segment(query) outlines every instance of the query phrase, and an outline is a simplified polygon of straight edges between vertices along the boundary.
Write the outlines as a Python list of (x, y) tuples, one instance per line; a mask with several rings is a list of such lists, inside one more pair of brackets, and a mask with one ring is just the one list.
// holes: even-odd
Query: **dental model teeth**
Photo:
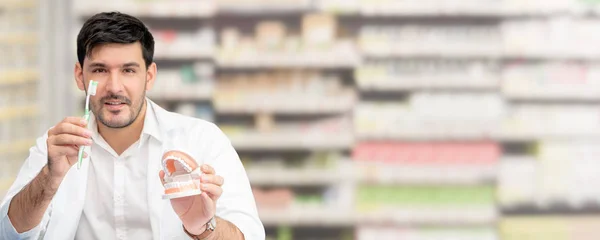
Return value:
[(168, 151), (163, 155), (162, 166), (163, 170), (165, 173), (164, 180), (165, 192), (164, 199), (169, 199), (182, 197), (200, 194), (200, 179), (201, 173), (196, 162), (186, 153), (179, 151)]

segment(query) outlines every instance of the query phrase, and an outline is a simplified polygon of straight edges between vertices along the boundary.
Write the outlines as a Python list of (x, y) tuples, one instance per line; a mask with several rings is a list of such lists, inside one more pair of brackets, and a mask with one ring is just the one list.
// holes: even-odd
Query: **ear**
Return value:
[(157, 72), (157, 66), (155, 62), (152, 62), (148, 67), (146, 77), (146, 91), (148, 91), (152, 89), (156, 78)]
[(75, 79), (77, 86), (81, 91), (85, 91), (85, 86), (83, 76), (83, 67), (78, 61), (75, 65), (74, 72)]

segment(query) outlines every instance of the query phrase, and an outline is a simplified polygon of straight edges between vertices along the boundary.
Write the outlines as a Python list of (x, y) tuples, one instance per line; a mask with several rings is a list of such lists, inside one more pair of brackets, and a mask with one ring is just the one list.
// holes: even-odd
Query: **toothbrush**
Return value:
[[(90, 97), (96, 95), (96, 93), (98, 82), (94, 81), (95, 80), (90, 80), (86, 97), (85, 112), (85, 113), (84, 117), (85, 121), (89, 123), (90, 115), (90, 111), (89, 107)], [(77, 168), (80, 169), (81, 167), (83, 156), (85, 146), (80, 146), (78, 156), (78, 163)]]

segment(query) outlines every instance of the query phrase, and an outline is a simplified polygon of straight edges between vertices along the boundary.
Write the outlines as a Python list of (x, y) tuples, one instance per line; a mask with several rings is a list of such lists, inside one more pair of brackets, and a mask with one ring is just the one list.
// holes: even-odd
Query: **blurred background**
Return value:
[(227, 133), (247, 169), (268, 239), (287, 240), (329, 239), (478, 240), (595, 240), (600, 233), (600, 83), (600, 0), (175, 0), (68, 1), (0, 0), (0, 196), (4, 196), (35, 139), (66, 116), (83, 115), (83, 94), (76, 89), (72, 72), (75, 61), (76, 35), (85, 19), (98, 12), (116, 10), (138, 16), (150, 27), (156, 41), (155, 59), (159, 69), (157, 84), (148, 97), (170, 110), (215, 122)]

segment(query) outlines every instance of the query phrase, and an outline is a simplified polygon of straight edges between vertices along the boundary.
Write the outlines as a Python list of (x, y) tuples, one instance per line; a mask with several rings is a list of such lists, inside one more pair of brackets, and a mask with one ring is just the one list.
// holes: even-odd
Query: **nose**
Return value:
[(108, 93), (117, 94), (122, 92), (123, 90), (123, 84), (118, 72), (118, 71), (111, 73), (109, 77), (106, 82), (105, 89)]

